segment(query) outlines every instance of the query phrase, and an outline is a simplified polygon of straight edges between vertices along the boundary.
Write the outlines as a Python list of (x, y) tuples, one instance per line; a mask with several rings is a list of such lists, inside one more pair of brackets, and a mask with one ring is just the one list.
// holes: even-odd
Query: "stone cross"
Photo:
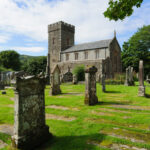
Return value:
[(85, 96), (84, 103), (87, 105), (94, 105), (98, 103), (98, 99), (96, 93), (96, 76), (97, 68), (94, 66), (90, 67), (87, 67), (85, 70)]
[(18, 77), (16, 78), (15, 97), (15, 106), (14, 127), (14, 134), (12, 137), (12, 146), (18, 149), (33, 149), (38, 146), (40, 145), (51, 137), (51, 135), (49, 132), (49, 128), (45, 123), (45, 96), (44, 92), (46, 81), (46, 80), (43, 76), (43, 78), (33, 76), (30, 76), (26, 77)]
[(141, 96), (145, 96), (145, 92), (144, 79), (144, 71), (143, 64), (143, 60), (140, 60), (139, 65), (139, 90), (138, 95)]
[(105, 92), (106, 91), (105, 84), (105, 76), (106, 75), (102, 74), (101, 81), (102, 87), (102, 91)]
[(57, 64), (52, 71), (51, 76), (51, 85), (50, 94), (52, 95), (56, 95), (61, 94), (60, 83), (60, 70)]

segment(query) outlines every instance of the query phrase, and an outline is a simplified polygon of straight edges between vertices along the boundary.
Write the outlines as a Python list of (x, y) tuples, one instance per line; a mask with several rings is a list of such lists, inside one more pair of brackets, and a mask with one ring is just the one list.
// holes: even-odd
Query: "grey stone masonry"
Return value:
[(85, 70), (85, 96), (84, 103), (87, 105), (94, 105), (98, 103), (98, 99), (96, 93), (96, 76), (97, 68), (94, 66), (90, 67), (87, 67)]
[(143, 62), (144, 61), (140, 60), (139, 65), (139, 90), (138, 95), (141, 96), (145, 96), (145, 92), (144, 79), (144, 73)]
[(50, 55), (49, 54), (50, 60), (49, 58), (50, 64), (50, 71), (52, 70), (55, 65), (59, 62), (60, 62), (60, 55), (61, 51), (62, 51), (74, 45), (74, 39), (75, 27), (73, 25), (66, 23), (62, 21), (59, 21), (59, 22), (52, 24), (48, 25), (48, 52)]
[(133, 86), (134, 85), (133, 74), (133, 67), (129, 66), (130, 67), (126, 68), (126, 73), (125, 86)]
[(16, 148), (25, 150), (36, 149), (34, 148), (40, 145), (44, 142), (50, 139), (51, 135), (49, 132), (49, 128), (45, 123), (45, 96), (44, 91), (46, 83), (46, 81), (45, 77), (41, 77), (29, 76), (27, 77), (18, 77), (16, 78), (15, 97), (15, 106), (14, 127), (14, 133), (12, 137), (12, 146)]
[(102, 91), (105, 92), (106, 91), (105, 84), (105, 75), (103, 73), (101, 79), (102, 87)]
[(52, 95), (56, 95), (61, 94), (60, 83), (60, 70), (58, 66), (59, 65), (55, 65), (54, 69), (52, 70), (51, 77), (51, 85), (50, 94)]

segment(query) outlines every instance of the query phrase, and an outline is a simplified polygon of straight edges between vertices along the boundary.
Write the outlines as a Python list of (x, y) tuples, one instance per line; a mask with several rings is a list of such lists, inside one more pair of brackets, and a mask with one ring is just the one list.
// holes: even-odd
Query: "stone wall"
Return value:
[(23, 78), (17, 77), (16, 81), (15, 98), (15, 103), (14, 132), (14, 136), (12, 137), (13, 147), (23, 149), (31, 149), (39, 145), (49, 138), (50, 134), (49, 133), (49, 127), (45, 125), (45, 96), (44, 91), (46, 82), (46, 78), (30, 77)]
[(74, 61), (66, 62), (61, 62), (58, 64), (60, 68), (61, 72), (61, 74), (64, 74), (68, 72), (68, 68), (70, 68), (70, 72), (74, 72), (73, 71), (76, 66), (79, 66), (84, 65), (86, 68), (87, 65), (91, 66), (95, 66), (98, 70), (97, 74), (96, 75), (97, 82), (99, 80), (99, 76), (102, 72), (102, 66), (103, 60), (96, 60), (94, 61), (77, 61), (75, 64)]
[(112, 66), (112, 71), (114, 74), (117, 73), (121, 73), (122, 71), (121, 55), (121, 49), (115, 37), (110, 45), (110, 59)]
[[(86, 61), (90, 60), (94, 60), (105, 59), (108, 57), (109, 57), (110, 53), (109, 55), (109, 49), (107, 48), (103, 48), (101, 49), (87, 50), (75, 52), (65, 53), (62, 52), (61, 55), (61, 60), (62, 62), (66, 62), (66, 54), (69, 54), (69, 60), (67, 61), (76, 61), (74, 62), (79, 61), (88, 60)], [(99, 58), (96, 59), (96, 51), (99, 51)], [(78, 53), (78, 60), (75, 60), (75, 53)], [(88, 59), (85, 59), (85, 52), (89, 53), (88, 54)]]

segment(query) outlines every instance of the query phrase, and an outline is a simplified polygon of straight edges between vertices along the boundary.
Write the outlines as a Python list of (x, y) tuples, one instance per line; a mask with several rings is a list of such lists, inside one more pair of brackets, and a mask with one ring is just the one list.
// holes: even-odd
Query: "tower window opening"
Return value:
[(55, 44), (55, 38), (53, 38), (53, 44)]

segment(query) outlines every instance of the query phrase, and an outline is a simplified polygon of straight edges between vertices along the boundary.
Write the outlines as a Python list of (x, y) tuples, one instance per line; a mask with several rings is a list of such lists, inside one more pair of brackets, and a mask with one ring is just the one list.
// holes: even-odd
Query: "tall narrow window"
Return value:
[(98, 59), (99, 57), (99, 50), (96, 50), (95, 53), (95, 58)]
[(88, 59), (88, 52), (85, 52), (84, 54), (84, 58), (87, 59)]
[(55, 44), (55, 38), (53, 38), (53, 44)]
[(75, 53), (75, 60), (78, 60), (78, 53)]
[(69, 59), (69, 54), (66, 54), (66, 61), (70, 60)]

